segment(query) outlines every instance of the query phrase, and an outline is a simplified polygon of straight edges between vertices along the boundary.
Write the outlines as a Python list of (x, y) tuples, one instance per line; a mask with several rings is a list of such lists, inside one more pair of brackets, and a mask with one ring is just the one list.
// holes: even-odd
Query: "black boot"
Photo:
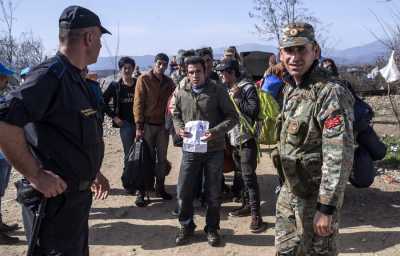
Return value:
[(220, 236), (217, 230), (208, 230), (207, 232), (207, 236), (208, 244), (213, 247), (219, 246), (221, 241)]
[(159, 197), (160, 197), (165, 200), (172, 200), (172, 198), (173, 198), (171, 194), (167, 193), (164, 188), (160, 190), (157, 189), (156, 192), (156, 196)]
[(242, 203), (241, 207), (237, 208), (227, 214), (230, 216), (233, 217), (243, 217), (250, 216), (251, 212), (251, 209), (249, 203), (248, 197), (247, 197), (245, 192), (243, 190), (241, 194), (241, 199)]
[(263, 222), (263, 220), (261, 215), (258, 211), (258, 213), (252, 213), (251, 219), (251, 223), (249, 228), (252, 233), (259, 233), (264, 232), (267, 228), (267, 224)]
[(161, 179), (157, 178), (156, 183), (156, 187), (155, 192), (156, 190), (156, 196), (159, 197), (160, 197), (165, 200), (172, 200), (173, 196), (165, 191), (164, 179)]
[(175, 243), (177, 246), (186, 244), (190, 238), (190, 237), (194, 235), (194, 231), (196, 227), (197, 226), (193, 223), (188, 224), (190, 225), (185, 226), (181, 226), (177, 233)]
[(138, 191), (136, 195), (136, 199), (135, 202), (136, 206), (141, 207), (145, 207), (147, 205), (145, 199), (145, 193), (140, 191)]
[(8, 225), (1, 221), (0, 224), (0, 232), (7, 233), (5, 232), (10, 232), (18, 230), (20, 228), (18, 224), (15, 223), (15, 224)]
[(243, 217), (250, 216), (251, 212), (250, 207), (249, 205), (244, 205), (228, 213), (229, 216), (234, 217)]

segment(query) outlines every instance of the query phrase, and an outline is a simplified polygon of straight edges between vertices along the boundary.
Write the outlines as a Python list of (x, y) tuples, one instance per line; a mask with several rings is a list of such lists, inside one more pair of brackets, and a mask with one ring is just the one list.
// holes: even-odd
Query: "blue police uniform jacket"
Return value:
[(64, 179), (68, 186), (67, 191), (76, 191), (88, 188), (100, 169), (104, 153), (104, 146), (101, 122), (99, 122), (100, 114), (97, 108), (95, 96), (81, 76), (81, 71), (70, 63), (67, 58), (58, 52), (55, 56), (32, 69), (22, 86), (6, 95), (6, 104), (2, 104), (0, 111), (0, 120), (10, 124), (24, 128), (26, 137), (34, 155), (40, 162), (43, 168), (52, 171)]

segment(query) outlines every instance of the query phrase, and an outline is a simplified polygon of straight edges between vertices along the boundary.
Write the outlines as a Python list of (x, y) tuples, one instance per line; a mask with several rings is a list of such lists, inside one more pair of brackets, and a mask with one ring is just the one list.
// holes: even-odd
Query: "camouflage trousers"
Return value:
[(316, 210), (318, 191), (309, 198), (305, 199), (300, 198), (289, 191), (286, 184), (283, 185), (279, 195), (276, 207), (275, 243), (275, 246), (278, 256), (314, 256), (321, 255), (328, 256), (337, 255), (336, 240), (338, 232), (338, 225), (339, 219), (338, 210), (334, 212), (332, 226), (335, 232), (330, 236), (326, 237), (322, 237), (315, 234), (313, 228), (313, 221)]

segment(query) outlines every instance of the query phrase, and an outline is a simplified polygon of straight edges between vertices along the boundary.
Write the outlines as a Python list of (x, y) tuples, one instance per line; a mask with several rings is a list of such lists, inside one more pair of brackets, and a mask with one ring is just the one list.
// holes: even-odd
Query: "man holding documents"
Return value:
[(176, 238), (176, 245), (184, 245), (193, 234), (196, 226), (193, 221), (193, 202), (196, 180), (204, 167), (205, 182), (204, 187), (207, 206), (205, 230), (208, 242), (212, 246), (217, 246), (220, 242), (219, 231), (222, 175), (225, 141), (225, 135), (238, 121), (237, 114), (225, 88), (206, 78), (204, 60), (198, 56), (186, 59), (188, 83), (177, 93), (173, 115), (174, 128), (180, 136), (184, 138), (183, 152), (178, 184), (179, 221), (181, 226)]

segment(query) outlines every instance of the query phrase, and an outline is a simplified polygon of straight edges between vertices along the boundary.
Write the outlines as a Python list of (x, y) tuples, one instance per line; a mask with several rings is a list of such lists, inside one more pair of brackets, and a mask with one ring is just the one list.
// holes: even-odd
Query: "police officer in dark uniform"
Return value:
[[(88, 246), (88, 216), (92, 201), (91, 187), (97, 198), (106, 198), (109, 188), (108, 180), (99, 172), (104, 154), (104, 146), (95, 97), (81, 76), (84, 67), (97, 61), (101, 45), (100, 39), (103, 33), (111, 33), (103, 28), (97, 15), (89, 10), (79, 6), (70, 6), (65, 9), (59, 18), (59, 53), (32, 69), (21, 88), (7, 95), (7, 102), (0, 111), (0, 147), (10, 162), (30, 183), (33, 188), (42, 193), (47, 200), (44, 217), (42, 221), (36, 248), (34, 255), (89, 255)], [(28, 214), (24, 214), (24, 224), (32, 222)]]

